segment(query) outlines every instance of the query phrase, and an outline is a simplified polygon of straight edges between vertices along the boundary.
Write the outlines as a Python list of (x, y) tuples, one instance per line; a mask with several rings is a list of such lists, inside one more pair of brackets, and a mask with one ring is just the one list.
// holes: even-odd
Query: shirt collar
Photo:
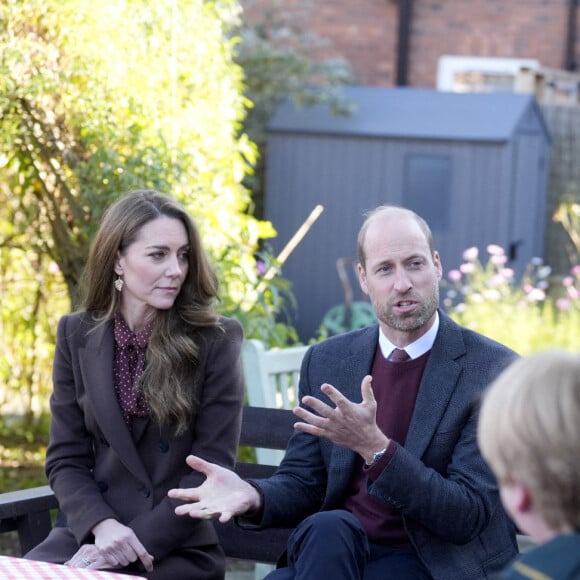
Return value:
[[(434, 323), (428, 331), (418, 339), (404, 348), (411, 359), (415, 359), (421, 356), (432, 348), (439, 328), (439, 315), (436, 311)], [(379, 328), (379, 344), (382, 354), (387, 359), (394, 348), (402, 348), (392, 343), (384, 334), (381, 328)]]

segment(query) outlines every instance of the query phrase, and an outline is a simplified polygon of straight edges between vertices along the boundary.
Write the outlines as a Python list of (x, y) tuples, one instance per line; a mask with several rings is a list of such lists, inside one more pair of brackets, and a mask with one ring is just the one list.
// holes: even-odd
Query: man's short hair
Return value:
[(432, 257), (435, 252), (433, 237), (430, 227), (423, 218), (411, 210), (395, 205), (382, 205), (365, 213), (365, 220), (362, 225), (359, 232), (357, 242), (358, 259), (363, 268), (366, 268), (366, 257), (364, 247), (366, 232), (371, 221), (378, 215), (382, 213), (393, 212), (400, 212), (401, 215), (406, 215), (412, 217), (417, 223), (424, 234)]

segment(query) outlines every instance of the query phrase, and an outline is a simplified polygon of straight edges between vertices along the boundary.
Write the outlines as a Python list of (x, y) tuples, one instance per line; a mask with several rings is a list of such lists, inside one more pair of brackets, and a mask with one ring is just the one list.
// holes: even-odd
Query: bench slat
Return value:
[(32, 512), (38, 511), (49, 510), (59, 506), (50, 487), (47, 485), (29, 489), (25, 489), (12, 492), (8, 492), (0, 494), (0, 519), (16, 517)]
[(272, 449), (285, 450), (288, 442), (294, 431), (293, 426), (298, 419), (290, 410), (280, 409), (268, 409), (257, 407), (246, 406), (243, 408), (242, 427), (240, 445), (244, 446), (257, 447)]

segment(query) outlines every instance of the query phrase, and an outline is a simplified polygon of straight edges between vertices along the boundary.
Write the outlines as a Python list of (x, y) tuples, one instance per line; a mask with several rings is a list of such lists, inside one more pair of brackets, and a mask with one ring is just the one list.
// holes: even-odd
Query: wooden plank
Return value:
[(240, 441), (240, 445), (246, 446), (285, 450), (288, 442), (294, 431), (293, 426), (298, 419), (290, 410), (245, 406), (243, 410), (242, 429)]
[(17, 517), (28, 513), (53, 509), (58, 508), (58, 503), (50, 487), (49, 485), (9, 492), (0, 494), (0, 520)]

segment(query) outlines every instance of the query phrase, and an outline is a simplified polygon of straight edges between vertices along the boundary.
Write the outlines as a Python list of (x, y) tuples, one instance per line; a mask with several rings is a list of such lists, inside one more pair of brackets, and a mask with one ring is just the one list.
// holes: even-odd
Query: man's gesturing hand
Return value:
[(300, 407), (294, 409), (294, 414), (303, 421), (295, 423), (295, 428), (306, 433), (328, 439), (337, 445), (349, 448), (361, 455), (368, 464), (372, 462), (374, 453), (387, 447), (389, 440), (378, 427), (376, 421), (376, 410), (377, 406), (371, 385), (372, 377), (368, 375), (363, 378), (361, 385), (362, 403), (354, 403), (349, 400), (330, 384), (325, 383), (321, 386), (321, 390), (335, 404), (334, 408), (311, 396), (303, 396), (302, 403), (314, 411), (314, 413)]
[(193, 469), (205, 475), (206, 479), (203, 484), (196, 488), (178, 488), (169, 490), (168, 497), (190, 502), (179, 506), (175, 510), (176, 515), (188, 515), (193, 518), (204, 519), (219, 518), (220, 523), (226, 523), (234, 516), (243, 514), (251, 510), (258, 509), (261, 505), (260, 495), (254, 487), (242, 479), (234, 472), (206, 461), (190, 454), (186, 460), (188, 465)]

